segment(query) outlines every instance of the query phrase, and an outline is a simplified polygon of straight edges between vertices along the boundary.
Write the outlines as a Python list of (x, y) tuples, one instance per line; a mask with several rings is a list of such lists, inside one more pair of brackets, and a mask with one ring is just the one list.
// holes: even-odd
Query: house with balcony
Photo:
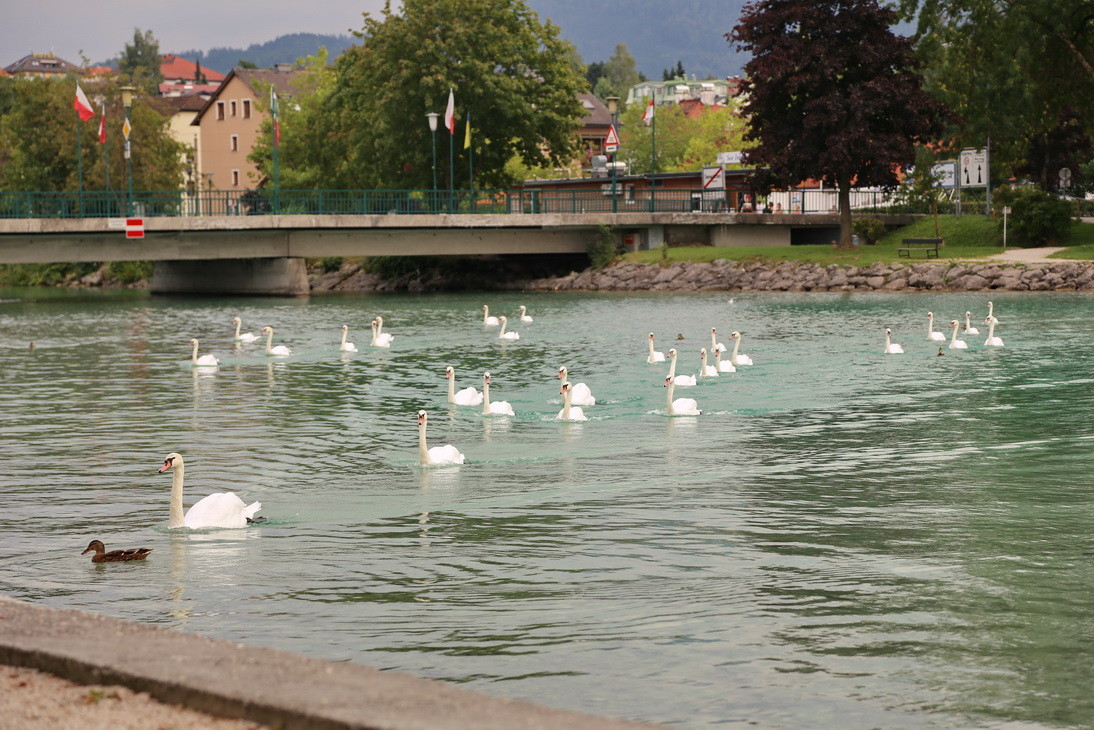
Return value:
[(173, 54), (167, 54), (162, 57), (160, 73), (163, 80), (159, 85), (159, 93), (163, 96), (174, 97), (195, 94), (212, 95), (226, 78), (225, 74), (201, 66), (197, 63)]
[(83, 67), (56, 56), (52, 53), (32, 53), (21, 58), (3, 69), (8, 74), (13, 76), (58, 78), (70, 73), (84, 75)]
[(255, 189), (260, 182), (258, 168), (247, 159), (268, 115), (269, 89), (273, 88), (279, 98), (290, 97), (294, 94), (294, 82), (300, 72), (289, 64), (278, 64), (272, 69), (233, 69), (197, 113), (191, 124), (198, 128), (197, 165), (201, 172), (200, 189), (242, 191)]
[(740, 92), (741, 81), (739, 77), (712, 78), (701, 80), (692, 78), (677, 78), (667, 81), (657, 81), (647, 80), (630, 88), (626, 101), (628, 105), (635, 103), (646, 104), (651, 97), (657, 106), (678, 105), (686, 101), (695, 100), (705, 106), (726, 106), (729, 100)]

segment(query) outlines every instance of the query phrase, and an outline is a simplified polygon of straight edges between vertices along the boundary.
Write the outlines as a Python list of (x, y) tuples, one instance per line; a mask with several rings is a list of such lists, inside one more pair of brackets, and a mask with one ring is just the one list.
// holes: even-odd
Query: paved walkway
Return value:
[(1049, 255), (1065, 250), (1066, 247), (1043, 247), (1041, 248), (1017, 248), (1009, 249), (1001, 253), (990, 255), (983, 259), (990, 261), (1000, 261), (1016, 263), (1063, 263), (1066, 259), (1050, 259)]

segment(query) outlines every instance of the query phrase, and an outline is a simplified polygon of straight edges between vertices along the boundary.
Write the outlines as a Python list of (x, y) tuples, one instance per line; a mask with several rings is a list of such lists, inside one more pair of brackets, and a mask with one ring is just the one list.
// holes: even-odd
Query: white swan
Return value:
[[(592, 406), (596, 404), (595, 398), (591, 392), (591, 389), (583, 382), (572, 385), (571, 391), (573, 403), (582, 406)], [(559, 380), (568, 381), (568, 370), (565, 365), (559, 368), (557, 377)]]
[(486, 326), (496, 326), (500, 324), (499, 318), (489, 315), (488, 305), (483, 305), (483, 324)]
[[(989, 300), (988, 304), (988, 313), (987, 318), (994, 318), (993, 309), (993, 302)], [(996, 324), (998, 324), (1000, 320), (996, 319)], [(984, 321), (987, 322), (987, 320)]]
[(958, 336), (959, 324), (958, 320), (952, 320), (949, 325), (949, 326), (953, 331), (949, 345), (949, 349), (967, 349), (969, 345), (965, 341), (956, 339)]
[(985, 342), (985, 346), (996, 347), (1003, 347), (1004, 343), (1002, 339), (994, 335), (994, 331), (995, 325), (999, 323), (998, 319), (991, 315), (990, 315), (984, 320), (989, 326), (988, 338)]
[(698, 409), (696, 400), (688, 398), (673, 399), (674, 389), (675, 385), (670, 377), (666, 377), (664, 385), (667, 389), (667, 412), (669, 416), (686, 415), (701, 415), (701, 411)]
[(235, 317), (232, 321), (235, 326), (235, 334), (234, 339), (246, 343), (252, 343), (258, 340), (258, 336), (250, 332), (241, 334), (241, 317)]
[(510, 403), (503, 401), (490, 402), (489, 387), (491, 380), (490, 372), (485, 372), (483, 376), (483, 390), (482, 395), (483, 415), (515, 415), (514, 411)]
[(379, 347), (390, 347), (395, 335), (382, 332), (383, 322), (382, 316), (377, 316), (373, 321), (372, 325), (373, 329), (373, 333), (371, 345)]
[(719, 373), (715, 366), (707, 364), (707, 352), (706, 348), (701, 348), (700, 353), (700, 377), (718, 377)]
[(483, 400), (483, 394), (473, 387), (464, 388), (457, 392), (455, 389), (455, 379), (454, 368), (451, 366), (446, 366), (445, 377), (448, 381), (448, 390), (447, 394), (448, 402), (458, 405), (469, 406), (476, 406), (481, 404)]
[(727, 350), (723, 344), (716, 341), (716, 337), (717, 333), (715, 327), (711, 327), (711, 345), (709, 351), (711, 355), (715, 354), (719, 347), (724, 351)]
[(654, 350), (654, 333), (650, 332), (648, 338), (649, 354), (647, 358), (647, 363), (653, 363), (666, 361), (664, 353)]
[(675, 348), (669, 350), (669, 358), (671, 362), (669, 372), (667, 377), (673, 380), (674, 385), (685, 386), (695, 386), (697, 383), (696, 376), (692, 375), (676, 375), (675, 373), (678, 353)]
[(589, 419), (584, 415), (582, 407), (572, 406), (572, 389), (571, 384), (567, 381), (562, 383), (560, 393), (563, 397), (563, 408), (556, 417), (557, 420), (562, 420), (585, 421)]
[(971, 312), (967, 311), (965, 314), (965, 324), (963, 330), (965, 334), (979, 334), (979, 330), (971, 325)]
[(904, 351), (901, 345), (891, 342), (891, 330), (887, 328), (885, 331), (885, 348), (884, 352), (887, 354), (903, 354)]
[(518, 307), (520, 314), (520, 321), (525, 322), (533, 322), (533, 318), (526, 313), (527, 309), (524, 305)]
[(499, 339), (514, 340), (518, 340), (520, 337), (519, 333), (510, 331), (506, 331), (507, 323), (507, 317), (500, 315), (499, 320), (501, 324), (501, 329), (499, 332)]
[(348, 333), (348, 325), (344, 325), (341, 327), (342, 333), (341, 342), (339, 350), (347, 352), (356, 352), (358, 351), (354, 343), (346, 341)]
[(199, 357), (197, 353), (199, 344), (197, 339), (191, 339), (189, 343), (192, 347), (192, 364), (201, 367), (216, 367), (220, 364), (217, 358), (210, 354), (206, 354)]
[(431, 466), (457, 464), (463, 464), (465, 457), (456, 447), (448, 444), (427, 449), (426, 433), (428, 416), (425, 410), (419, 410), (417, 415), (418, 421), (419, 443), (419, 463), (424, 466)]
[(928, 339), (932, 341), (945, 341), (946, 338), (943, 332), (933, 330), (933, 312), (928, 312)]
[(747, 355), (738, 353), (740, 343), (742, 338), (739, 332), (735, 331), (730, 334), (730, 339), (734, 341), (734, 347), (730, 357), (730, 361), (734, 366), (753, 365), (752, 359)]
[(289, 356), (292, 354), (291, 349), (283, 345), (279, 345), (271, 347), (273, 332), (272, 327), (266, 326), (261, 330), (261, 334), (267, 335), (267, 339), (265, 351), (269, 355), (281, 357)]
[(726, 372), (731, 373), (736, 372), (736, 369), (730, 361), (723, 361), (721, 357), (726, 348), (720, 343), (718, 343), (715, 350), (716, 359), (715, 366), (718, 372)]
[(250, 522), (263, 522), (264, 518), (253, 518), (261, 508), (261, 503), (257, 502), (247, 505), (233, 492), (223, 492), (211, 494), (198, 501), (183, 515), (184, 460), (179, 453), (169, 453), (159, 471), (161, 473), (173, 469), (172, 488), (168, 529), (183, 527), (194, 529), (213, 527), (226, 528), (243, 528)]

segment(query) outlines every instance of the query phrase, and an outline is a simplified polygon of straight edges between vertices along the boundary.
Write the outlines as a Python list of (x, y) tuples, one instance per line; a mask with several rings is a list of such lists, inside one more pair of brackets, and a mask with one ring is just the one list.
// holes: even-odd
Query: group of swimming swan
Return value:
[[(390, 348), (395, 335), (383, 332), (383, 317), (377, 316), (371, 323), (372, 333), (371, 346), (375, 347)], [(288, 357), (292, 355), (292, 349), (284, 345), (272, 345), (274, 331), (272, 327), (266, 326), (260, 331), (260, 335), (266, 335), (265, 351), (267, 355), (277, 357)], [(218, 367), (219, 361), (212, 354), (198, 355), (198, 339), (191, 339), (189, 343), (192, 347), (191, 365), (203, 368)], [(231, 323), (235, 325), (235, 342), (250, 344), (260, 340), (260, 336), (250, 332), (241, 332), (242, 322), (241, 317), (234, 317)], [(349, 325), (342, 325), (339, 350), (343, 352), (359, 352), (354, 342), (347, 341)]]
[[(516, 340), (520, 339), (519, 333), (507, 330), (508, 324), (508, 318), (505, 316), (493, 316), (489, 314), (489, 306), (484, 304), (482, 307), (483, 313), (483, 326), (496, 326), (500, 325), (499, 339), (512, 340)], [(527, 314), (527, 310), (526, 306), (522, 305), (518, 307), (518, 314), (520, 322), (532, 322), (533, 318)]]
[[(738, 366), (749, 366), (754, 363), (749, 356), (739, 352), (742, 336), (737, 330), (731, 333), (730, 338), (734, 343), (733, 350), (728, 361), (722, 361), (722, 355), (726, 350), (725, 345), (717, 341), (717, 329), (711, 327), (711, 352), (715, 357), (715, 364), (708, 363), (708, 351), (706, 347), (700, 348), (700, 366), (698, 375), (676, 375), (678, 354), (675, 348), (669, 350), (668, 357), (671, 366), (663, 384), (667, 389), (667, 408), (669, 416), (684, 415), (701, 415), (696, 400), (689, 398), (673, 399), (675, 386), (688, 387), (695, 386), (699, 378), (718, 377), (720, 373), (735, 373)], [(654, 349), (654, 333), (648, 333), (649, 348), (648, 363), (657, 363), (665, 360), (665, 355)]]
[[(965, 316), (965, 325), (961, 327), (959, 320), (951, 320), (948, 326), (952, 331), (949, 341), (948, 349), (968, 349), (968, 343), (964, 340), (958, 339), (959, 328), (966, 334), (979, 334), (979, 330), (971, 324), (971, 312), (966, 311)], [(988, 336), (984, 343), (984, 347), (1004, 347), (1003, 339), (994, 334), (995, 326), (1000, 323), (993, 313), (994, 309), (993, 302), (988, 301), (988, 313), (983, 322), (988, 325)], [(928, 340), (935, 342), (944, 342), (948, 339), (943, 332), (934, 330), (933, 324), (934, 318), (933, 312), (928, 312), (927, 316), (928, 330)], [(904, 354), (903, 346), (892, 342), (892, 332), (888, 327), (885, 331), (885, 343), (884, 354)]]

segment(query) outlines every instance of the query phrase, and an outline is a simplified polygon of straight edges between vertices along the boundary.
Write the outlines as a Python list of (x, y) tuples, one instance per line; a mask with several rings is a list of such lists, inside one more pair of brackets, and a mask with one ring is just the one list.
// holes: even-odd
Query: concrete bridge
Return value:
[[(527, 254), (585, 254), (600, 225), (610, 226), (617, 242), (628, 250), (656, 249), (663, 243), (726, 246), (786, 245), (827, 242), (836, 238), (839, 224), (837, 214), (742, 214), (719, 212), (566, 213), (322, 215), (283, 215), (144, 218), (144, 239), (127, 238), (123, 219), (93, 218), (0, 219), (0, 263), (104, 262), (145, 260), (154, 262), (153, 292), (170, 293), (307, 294), (304, 258), (390, 256), (470, 256)], [(907, 224), (912, 216), (878, 216), (891, 225)]]

